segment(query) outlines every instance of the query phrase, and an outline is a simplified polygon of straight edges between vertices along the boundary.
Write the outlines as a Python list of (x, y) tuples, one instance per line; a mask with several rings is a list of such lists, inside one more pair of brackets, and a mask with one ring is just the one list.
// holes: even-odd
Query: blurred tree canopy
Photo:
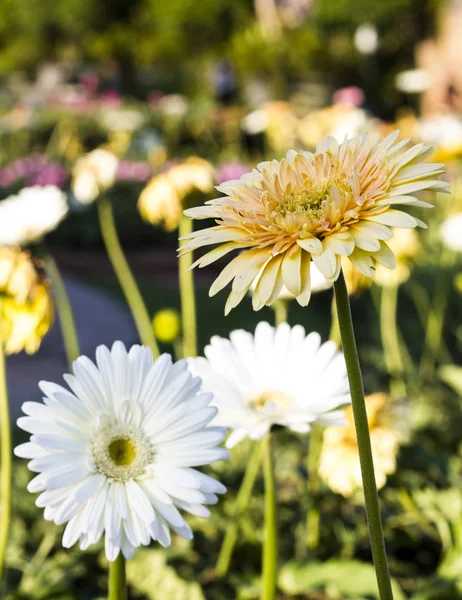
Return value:
[[(304, 81), (308, 75), (338, 87), (359, 79), (383, 95), (389, 80), (399, 69), (412, 67), (414, 45), (434, 29), (436, 10), (445, 3), (434, 0), (304, 0), (294, 0), (305, 6), (295, 24), (285, 25), (281, 39), (268, 39), (257, 21), (254, 0), (131, 0), (78, 0), (3, 0), (0, 4), (0, 75), (6, 75), (17, 69), (33, 73), (38, 64), (52, 60), (88, 67), (117, 66), (123, 80), (128, 78), (132, 86), (135, 71), (144, 73), (146, 87), (161, 86), (179, 91), (203, 88), (207, 65), (213, 59), (226, 59), (233, 67), (239, 81), (254, 77), (262, 77), (279, 85), (279, 92), (294, 82)], [(379, 33), (379, 47), (373, 57), (361, 55), (353, 44), (354, 31), (363, 22), (374, 23)], [(274, 0), (278, 7), (287, 6), (292, 0)], [(380, 73), (380, 84), (377, 88), (377, 73)]]

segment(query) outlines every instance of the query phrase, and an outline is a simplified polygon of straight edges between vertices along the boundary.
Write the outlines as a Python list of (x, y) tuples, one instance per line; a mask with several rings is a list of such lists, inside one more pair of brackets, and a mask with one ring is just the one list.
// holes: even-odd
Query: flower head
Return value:
[(274, 424), (285, 426), (294, 431), (305, 433), (310, 431), (310, 424), (316, 422), (328, 425), (343, 423), (343, 412), (335, 409), (350, 402), (345, 362), (342, 354), (337, 351), (335, 342), (321, 343), (320, 337), (316, 332), (306, 336), (304, 327), (282, 324), (275, 328), (262, 321), (257, 327), (254, 335), (243, 330), (236, 330), (231, 333), (229, 340), (214, 336), (204, 352), (206, 358), (189, 358), (192, 371), (203, 379), (203, 390), (212, 392), (218, 412), (215, 422), (233, 430), (227, 441), (227, 446), (232, 447), (247, 436), (253, 439), (262, 438)]
[(445, 172), (441, 164), (420, 164), (431, 152), (431, 147), (420, 144), (407, 149), (407, 139), (396, 143), (398, 131), (381, 141), (374, 135), (365, 134), (339, 144), (334, 138), (327, 137), (318, 144), (316, 153), (290, 151), (283, 160), (261, 163), (252, 173), (217, 187), (225, 196), (208, 202), (205, 206), (189, 209), (184, 213), (193, 218), (215, 218), (216, 226), (197, 231), (185, 237), (182, 253), (213, 244), (220, 245), (197, 261), (194, 266), (205, 266), (235, 249), (246, 250), (228, 264), (211, 287), (210, 294), (214, 295), (233, 280), (232, 290), (225, 309), (227, 313), (240, 302), (263, 267), (253, 298), (254, 310), (276, 301), (283, 284), (293, 293), (301, 305), (307, 305), (311, 295), (310, 264), (312, 259), (327, 279), (337, 280), (341, 269), (341, 257), (346, 255), (360, 272), (369, 277), (373, 277), (377, 263), (394, 269), (395, 259), (386, 242), (393, 236), (391, 227), (412, 228), (425, 225), (421, 220), (393, 207), (397, 204), (417, 206), (430, 206), (411, 195), (421, 190), (446, 190), (447, 184), (435, 178)]
[(36, 186), (24, 188), (16, 195), (12, 195), (0, 202), (0, 246), (8, 246), (25, 245), (39, 241), (48, 233), (56, 228), (68, 211), (66, 195), (59, 188), (51, 186)]
[(138, 205), (141, 216), (147, 221), (154, 225), (163, 225), (166, 230), (171, 231), (178, 227), (184, 208), (191, 204), (191, 200), (198, 194), (207, 194), (213, 190), (214, 180), (214, 172), (212, 166), (205, 160), (195, 157), (190, 157), (186, 161), (175, 164), (166, 171), (152, 178), (140, 196)]
[(174, 309), (162, 309), (155, 314), (152, 323), (156, 339), (164, 343), (172, 343), (178, 338), (181, 332), (181, 321), (179, 313)]
[(73, 172), (72, 190), (76, 198), (83, 204), (89, 204), (93, 202), (103, 193), (113, 185), (115, 181), (119, 162), (118, 157), (110, 151), (103, 148), (98, 148), (81, 157), (76, 161)]
[(49, 283), (36, 268), (28, 253), (23, 252), (16, 248), (0, 248), (0, 286), (2, 338), (5, 342), (5, 351), (8, 355), (17, 353), (24, 350), (29, 354), (35, 353), (38, 349), (42, 339), (48, 331), (54, 319), (54, 305)]
[(39, 384), (45, 395), (44, 403), (26, 402), (22, 407), (27, 416), (18, 419), (18, 426), (32, 434), (30, 442), (18, 446), (15, 451), (17, 456), (30, 459), (29, 468), (39, 474), (28, 485), (29, 492), (41, 492), (36, 504), (44, 509), (44, 518), (59, 524), (67, 523), (62, 543), (67, 548), (79, 541), (82, 550), (95, 543), (104, 535), (107, 560), (114, 561), (121, 551), (126, 558), (131, 558), (136, 547), (149, 544), (152, 538), (165, 546), (171, 545), (169, 526), (185, 539), (192, 539), (192, 532), (178, 509), (203, 517), (210, 515), (204, 504), (213, 504), (225, 489), (220, 483), (194, 468), (228, 458), (228, 452), (218, 446), (224, 438), (225, 429), (208, 426), (218, 411), (210, 405), (212, 395), (198, 392), (202, 382), (188, 371), (186, 360), (173, 364), (169, 355), (163, 355), (153, 363), (151, 352), (147, 347), (133, 346), (128, 353), (122, 342), (115, 342), (111, 351), (103, 345), (96, 349), (96, 365), (83, 355), (73, 363), (74, 375), (63, 376), (72, 391), (53, 383), (43, 382)]
[[(362, 482), (358, 448), (352, 410), (351, 406), (346, 409), (347, 426), (342, 428), (331, 428), (324, 431), (322, 448), (319, 466), (320, 475), (332, 490), (347, 497), (352, 495), (354, 491), (362, 487)], [(398, 413), (397, 408), (385, 394), (377, 393), (366, 397), (366, 404), (374, 463), (376, 481), (378, 490), (385, 485), (387, 476), (393, 473), (396, 469), (396, 457), (403, 434), (398, 425)]]

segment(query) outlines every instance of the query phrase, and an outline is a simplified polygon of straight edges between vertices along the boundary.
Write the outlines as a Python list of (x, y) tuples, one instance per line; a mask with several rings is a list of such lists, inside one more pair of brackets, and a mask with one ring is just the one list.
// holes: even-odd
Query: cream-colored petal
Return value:
[(313, 256), (313, 260), (321, 273), (328, 279), (332, 279), (335, 274), (336, 269), (337, 265), (335, 254), (328, 248), (324, 247), (323, 253), (318, 256)]
[(379, 251), (373, 254), (373, 258), (378, 262), (385, 267), (389, 269), (394, 269), (396, 266), (396, 258), (392, 251), (389, 247), (385, 242), (381, 242), (381, 247)]
[(281, 269), (283, 281), (288, 290), (295, 296), (299, 295), (302, 287), (301, 274), (301, 263), (303, 251), (300, 247), (294, 252), (287, 252), (283, 260)]
[(285, 255), (281, 254), (270, 259), (265, 266), (261, 273), (253, 294), (253, 308), (257, 311), (265, 306), (272, 294), (279, 276), (280, 278), (281, 263)]
[(313, 255), (318, 255), (323, 252), (323, 248), (322, 243), (319, 239), (311, 236), (301, 239), (297, 240), (298, 245), (302, 248), (307, 252)]
[(267, 249), (253, 249), (244, 252), (235, 258), (226, 266), (213, 283), (209, 291), (209, 296), (212, 297), (227, 285), (239, 272), (241, 270), (256, 268), (260, 268), (263, 263), (267, 260), (270, 255), (270, 251)]
[(391, 229), (387, 226), (379, 223), (373, 223), (369, 221), (361, 221), (353, 228), (364, 234), (379, 240), (387, 240), (391, 238), (393, 234)]
[(418, 226), (418, 220), (407, 213), (392, 209), (384, 213), (377, 215), (369, 217), (365, 219), (371, 221), (394, 227), (414, 228)]
[(374, 261), (369, 252), (356, 248), (349, 258), (353, 264), (361, 273), (367, 277), (373, 277), (375, 272)]
[(393, 198), (387, 197), (377, 202), (377, 206), (396, 205), (400, 204), (404, 205), (415, 206), (425, 208), (432, 208), (435, 206), (427, 202), (422, 201), (412, 196), (398, 196)]
[(202, 268), (211, 264), (224, 256), (228, 253), (236, 249), (244, 247), (243, 245), (237, 243), (231, 242), (227, 243), (217, 247), (205, 254), (193, 263), (188, 270), (190, 270), (196, 267)]
[(311, 296), (311, 258), (309, 254), (303, 252), (301, 262), (301, 273), (302, 289), (300, 294), (296, 298), (297, 302), (302, 306), (307, 306), (310, 300)]
[(325, 248), (327, 248), (337, 255), (345, 256), (349, 256), (353, 251), (355, 247), (355, 243), (351, 235), (342, 233), (340, 234), (333, 234), (328, 236), (323, 240), (323, 244)]
[(356, 247), (369, 252), (373, 252), (379, 250), (380, 246), (380, 242), (376, 239), (374, 237), (370, 237), (367, 232), (352, 228), (351, 230), (351, 234), (354, 240)]

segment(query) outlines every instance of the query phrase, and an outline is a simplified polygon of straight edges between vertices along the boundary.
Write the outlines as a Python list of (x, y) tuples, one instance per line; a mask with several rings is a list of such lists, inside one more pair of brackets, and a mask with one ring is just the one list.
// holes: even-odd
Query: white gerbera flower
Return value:
[(445, 220), (440, 229), (441, 240), (446, 247), (455, 252), (462, 252), (462, 213), (458, 213), (449, 217)]
[(114, 562), (121, 550), (125, 558), (131, 558), (136, 547), (149, 544), (152, 538), (164, 546), (171, 545), (169, 526), (184, 539), (192, 539), (192, 532), (178, 509), (203, 517), (209, 516), (209, 510), (203, 505), (216, 503), (218, 494), (226, 491), (222, 484), (193, 468), (226, 459), (230, 453), (218, 446), (224, 438), (226, 429), (208, 426), (218, 410), (210, 405), (212, 394), (200, 392), (201, 380), (190, 373), (184, 360), (172, 365), (171, 356), (165, 354), (153, 363), (151, 351), (147, 347), (133, 346), (128, 353), (121, 342), (115, 342), (111, 351), (103, 345), (96, 349), (96, 365), (83, 355), (74, 362), (74, 374), (63, 377), (73, 392), (53, 383), (40, 382), (40, 387), (45, 394), (44, 403), (26, 402), (22, 409), (28, 416), (18, 419), (18, 426), (32, 434), (30, 441), (15, 448), (16, 456), (30, 459), (29, 468), (39, 473), (28, 485), (29, 492), (42, 492), (35, 503), (44, 509), (44, 518), (59, 524), (67, 523), (62, 544), (69, 548), (79, 540), (81, 550), (98, 542), (104, 532), (107, 559)]
[(57, 186), (48, 186), (35, 186), (23, 188), (17, 195), (13, 195), (0, 202), (0, 246), (21, 246), (36, 242), (43, 238), (46, 234), (55, 229), (68, 212), (68, 206), (66, 196)]
[(343, 354), (336, 351), (336, 344), (332, 341), (322, 344), (318, 333), (312, 333), (306, 336), (304, 328), (298, 325), (292, 328), (284, 323), (275, 328), (262, 321), (257, 327), (254, 335), (243, 330), (232, 331), (229, 340), (214, 336), (204, 352), (206, 357), (189, 359), (192, 371), (203, 379), (203, 390), (213, 393), (215, 403), (219, 410), (214, 423), (234, 429), (227, 441), (227, 447), (232, 447), (247, 436), (254, 440), (264, 436), (274, 424), (286, 426), (294, 431), (305, 433), (310, 431), (310, 424), (316, 422), (329, 425), (344, 424), (344, 412), (336, 409), (351, 402)]

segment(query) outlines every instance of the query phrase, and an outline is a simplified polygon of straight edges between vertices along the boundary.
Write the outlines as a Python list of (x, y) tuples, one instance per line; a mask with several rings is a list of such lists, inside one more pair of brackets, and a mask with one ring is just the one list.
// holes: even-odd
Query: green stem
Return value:
[(439, 276), (436, 285), (436, 290), (428, 317), (425, 335), (424, 349), (421, 360), (420, 367), (421, 373), (432, 373), (435, 367), (435, 363), (440, 353), (444, 327), (445, 315), (447, 307), (449, 295), (448, 290), (450, 282), (448, 271), (454, 265), (455, 254), (443, 250), (440, 260), (439, 269)]
[[(4, 572), (6, 551), (9, 534), (11, 515), (11, 495), (12, 473), (12, 454), (11, 431), (7, 384), (6, 367), (2, 324), (0, 320), (0, 433), (1, 437), (0, 444), (1, 455), (0, 478), (0, 508), (1, 512), (0, 525), (0, 581)], [(0, 319), (2, 309), (0, 300)]]
[(106, 250), (133, 316), (138, 332), (142, 344), (151, 348), (154, 358), (159, 357), (159, 351), (148, 312), (134, 277), (122, 249), (118, 236), (115, 223), (112, 205), (109, 199), (103, 197), (97, 202), (100, 227)]
[(55, 300), (58, 312), (63, 340), (68, 363), (70, 368), (73, 362), (80, 356), (80, 351), (76, 327), (71, 304), (66, 288), (56, 261), (48, 251), (44, 249), (43, 258), (46, 272), (51, 280)]
[(120, 551), (120, 553), (116, 560), (110, 563), (109, 570), (109, 587), (108, 600), (127, 600), (126, 574), (125, 567), (125, 559)]
[(382, 527), (371, 445), (361, 372), (357, 350), (346, 283), (342, 272), (334, 285), (342, 344), (347, 368), (359, 454), (370, 539), (380, 598), (382, 600), (391, 600), (393, 596)]
[(276, 496), (271, 433), (268, 433), (263, 441), (263, 467), (265, 487), (265, 532), (262, 559), (262, 577), (261, 600), (274, 600), (276, 592), (277, 574), (278, 541), (277, 532), (276, 505)]
[(238, 532), (238, 522), (239, 518), (247, 506), (251, 497), (254, 486), (256, 480), (260, 469), (262, 453), (262, 442), (256, 442), (253, 446), (252, 452), (248, 461), (242, 483), (236, 498), (232, 517), (229, 521), (226, 530), (225, 535), (218, 557), (216, 564), (216, 574), (223, 577), (227, 574), (237, 540)]
[(276, 327), (283, 323), (287, 323), (288, 319), (288, 301), (281, 298), (274, 302), (272, 307), (275, 317), (275, 325)]
[[(197, 356), (197, 335), (196, 312), (196, 305), (194, 285), (194, 277), (193, 272), (190, 268), (193, 262), (193, 253), (190, 252), (179, 257), (179, 278), (181, 302), (183, 342), (183, 354), (184, 358)], [(181, 216), (179, 227), (179, 238), (185, 236), (193, 231), (193, 221), (187, 217)]]
[(398, 285), (383, 286), (381, 292), (380, 315), (380, 324), (382, 344), (384, 352), (384, 357), (387, 370), (391, 378), (391, 390), (398, 395), (406, 395), (406, 386), (403, 378), (404, 368), (400, 345), (397, 319)]
[(306, 525), (306, 543), (308, 548), (312, 550), (318, 546), (319, 538), (320, 515), (316, 503), (316, 498), (318, 494), (320, 485), (318, 469), (320, 456), (322, 447), (323, 427), (319, 425), (313, 424), (309, 439), (309, 446), (307, 464), (308, 476), (307, 487), (310, 503), (310, 507), (308, 511)]

